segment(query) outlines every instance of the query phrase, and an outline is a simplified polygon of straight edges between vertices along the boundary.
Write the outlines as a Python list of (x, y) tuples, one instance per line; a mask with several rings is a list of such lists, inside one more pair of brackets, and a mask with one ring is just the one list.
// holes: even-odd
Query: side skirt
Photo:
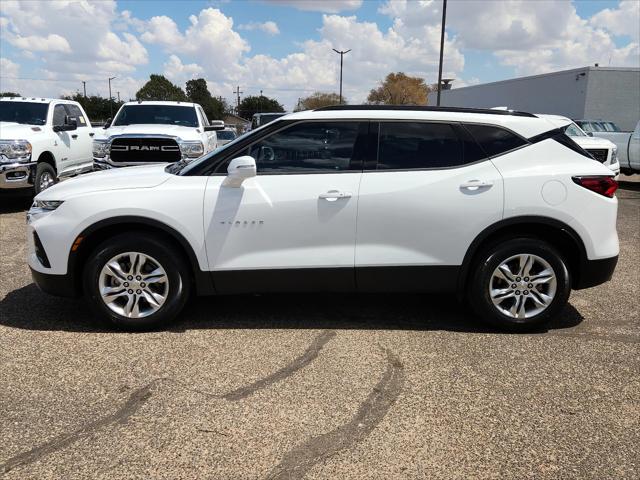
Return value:
[(387, 267), (363, 267), (279, 269), (211, 271), (216, 294), (307, 292), (405, 292), (448, 293), (455, 292), (460, 270), (459, 266), (391, 266)]

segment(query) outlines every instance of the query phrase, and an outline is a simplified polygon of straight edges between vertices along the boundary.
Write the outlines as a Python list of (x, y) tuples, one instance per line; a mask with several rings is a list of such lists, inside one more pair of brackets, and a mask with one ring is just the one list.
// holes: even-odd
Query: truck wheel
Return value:
[(110, 238), (100, 245), (89, 257), (84, 269), (84, 283), (85, 295), (91, 307), (98, 315), (117, 327), (132, 331), (143, 331), (157, 328), (174, 319), (183, 308), (190, 293), (190, 276), (188, 267), (172, 245), (164, 241), (144, 233), (127, 233)]
[(35, 193), (37, 194), (57, 183), (57, 176), (53, 167), (49, 163), (41, 162), (37, 164), (35, 177), (34, 182)]
[(521, 332), (539, 329), (547, 325), (562, 309), (568, 301), (571, 287), (571, 279), (565, 260), (557, 250), (544, 241), (532, 238), (512, 238), (487, 248), (481, 252), (472, 277), (468, 293), (471, 306), (482, 319), (505, 330)]

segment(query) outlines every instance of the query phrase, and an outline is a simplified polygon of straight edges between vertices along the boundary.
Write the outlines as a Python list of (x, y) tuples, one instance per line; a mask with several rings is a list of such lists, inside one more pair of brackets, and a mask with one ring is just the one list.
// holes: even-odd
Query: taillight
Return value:
[(572, 178), (575, 183), (590, 190), (607, 197), (612, 198), (618, 188), (618, 183), (612, 176), (574, 176)]

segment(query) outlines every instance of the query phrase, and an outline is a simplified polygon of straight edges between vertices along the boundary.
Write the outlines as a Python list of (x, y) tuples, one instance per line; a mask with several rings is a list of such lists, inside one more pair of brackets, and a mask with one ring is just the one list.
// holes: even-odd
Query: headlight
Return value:
[(64, 201), (56, 201), (34, 200), (33, 204), (27, 213), (27, 223), (29, 224), (38, 219), (52, 212), (58, 208)]
[(54, 201), (48, 200), (50, 201), (42, 200), (35, 200), (32, 206), (32, 208), (38, 208), (44, 210), (51, 211), (56, 209), (64, 202), (62, 201)]
[(183, 158), (186, 157), (195, 158), (203, 155), (204, 151), (204, 147), (202, 142), (198, 141), (191, 141), (185, 142), (180, 143), (180, 148)]
[(94, 157), (102, 158), (108, 155), (110, 151), (110, 142), (107, 140), (94, 140), (92, 149)]
[(31, 160), (32, 146), (27, 140), (0, 140), (0, 161), (5, 163), (14, 162), (27, 162)]

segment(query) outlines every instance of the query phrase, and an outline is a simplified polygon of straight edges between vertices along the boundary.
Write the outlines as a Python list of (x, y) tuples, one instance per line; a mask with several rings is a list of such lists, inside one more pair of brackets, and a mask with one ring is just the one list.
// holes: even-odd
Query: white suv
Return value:
[(45, 291), (61, 295), (85, 295), (97, 313), (121, 328), (140, 329), (156, 327), (177, 316), (193, 291), (199, 294), (320, 291), (407, 292), (458, 292), (483, 319), (512, 330), (538, 328), (552, 319), (566, 304), (571, 289), (587, 288), (609, 280), (616, 265), (618, 251), (616, 183), (611, 170), (594, 160), (550, 121), (522, 112), (418, 107), (344, 106), (290, 114), (256, 130), (195, 161), (98, 172), (48, 189), (37, 197), (28, 215), (29, 262), (35, 282)]

